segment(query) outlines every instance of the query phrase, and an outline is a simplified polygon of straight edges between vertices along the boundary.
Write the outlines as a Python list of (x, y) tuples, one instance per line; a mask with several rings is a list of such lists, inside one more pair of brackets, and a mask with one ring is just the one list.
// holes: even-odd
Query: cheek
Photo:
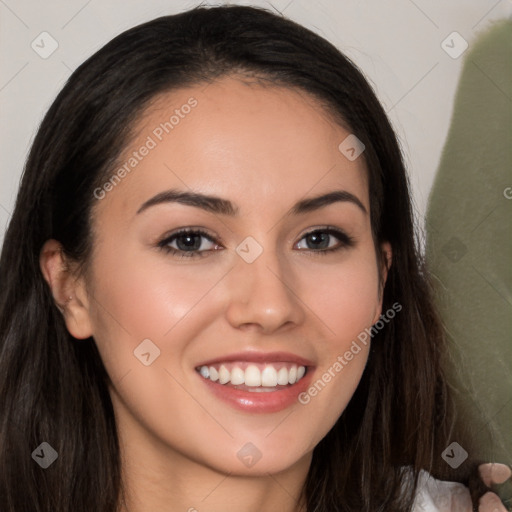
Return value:
[(208, 272), (192, 265), (170, 265), (165, 257), (148, 259), (137, 256), (137, 252), (127, 250), (123, 256), (117, 255), (113, 249), (106, 248), (95, 257), (93, 298), (91, 302), (94, 337), (106, 366), (115, 376), (134, 365), (134, 351), (144, 339), (150, 339), (162, 352), (172, 340), (173, 360), (179, 360), (188, 339), (201, 329), (201, 320), (197, 317), (200, 312), (202, 319), (206, 318), (205, 312), (211, 313), (215, 308), (215, 303), (209, 299), (208, 293), (222, 277), (223, 273), (222, 269), (210, 268)]
[(363, 256), (359, 257), (352, 257), (339, 265), (320, 265), (312, 272), (302, 272), (300, 279), (300, 295), (306, 305), (312, 309), (326, 326), (327, 334), (333, 349), (342, 348), (348, 338), (355, 336), (365, 328), (371, 326), (380, 309), (380, 301), (378, 291), (378, 274), (375, 260), (370, 257)]
[(301, 285), (304, 301), (317, 315), (324, 327), (322, 332), (326, 335), (318, 343), (319, 364), (315, 372), (315, 377), (310, 386), (299, 399), (299, 403), (308, 410), (312, 417), (322, 418), (322, 430), (310, 433), (314, 436), (320, 434), (325, 435), (343, 412), (355, 391), (361, 378), (367, 361), (371, 339), (367, 334), (380, 310), (380, 302), (378, 294), (378, 275), (376, 261), (372, 257), (371, 251), (367, 251), (359, 257), (352, 257), (340, 265), (320, 266), (317, 271), (309, 274), (302, 274)]
[(343, 413), (357, 388), (364, 370), (368, 356), (369, 344), (363, 344), (356, 341), (352, 343), (335, 353), (321, 366), (316, 369), (314, 378), (307, 389), (298, 396), (298, 401), (303, 411), (302, 414), (309, 419), (303, 423), (306, 431), (306, 436), (310, 441), (310, 447), (313, 448), (331, 429)]

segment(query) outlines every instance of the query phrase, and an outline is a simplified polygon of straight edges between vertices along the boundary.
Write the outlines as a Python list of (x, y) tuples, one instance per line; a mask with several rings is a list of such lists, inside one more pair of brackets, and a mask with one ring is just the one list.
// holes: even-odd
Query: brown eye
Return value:
[(169, 253), (182, 257), (200, 257), (211, 251), (221, 248), (210, 235), (204, 231), (200, 230), (188, 230), (184, 229), (165, 237), (157, 244), (159, 248)]

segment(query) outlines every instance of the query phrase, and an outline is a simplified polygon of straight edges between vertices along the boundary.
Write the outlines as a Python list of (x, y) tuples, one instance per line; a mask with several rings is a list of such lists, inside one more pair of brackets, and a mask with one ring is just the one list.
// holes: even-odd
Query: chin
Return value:
[(236, 443), (236, 448), (231, 448), (212, 455), (209, 453), (202, 464), (207, 466), (216, 471), (225, 474), (229, 474), (233, 476), (240, 476), (263, 477), (269, 474), (277, 474), (289, 470), (295, 466), (305, 465), (309, 466), (312, 455), (312, 450), (305, 452), (298, 447), (296, 449), (288, 443), (280, 443), (279, 446), (273, 446), (277, 443), (265, 443), (263, 439), (260, 444), (256, 439), (253, 443), (249, 441), (242, 444), (239, 448), (240, 443)]

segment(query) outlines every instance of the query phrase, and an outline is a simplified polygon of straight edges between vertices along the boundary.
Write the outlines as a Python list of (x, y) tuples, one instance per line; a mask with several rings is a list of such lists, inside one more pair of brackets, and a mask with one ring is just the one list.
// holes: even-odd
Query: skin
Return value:
[[(93, 336), (112, 382), (110, 392), (118, 426), (127, 503), (122, 512), (163, 511), (222, 512), (228, 503), (240, 511), (299, 511), (297, 500), (311, 461), (312, 451), (341, 415), (358, 384), (367, 360), (369, 343), (306, 405), (297, 404), (275, 413), (248, 413), (234, 408), (212, 394), (194, 369), (200, 362), (240, 351), (288, 351), (313, 361), (316, 379), (332, 366), (363, 330), (376, 322), (382, 313), (381, 290), (388, 270), (383, 266), (380, 276), (370, 223), (367, 175), (363, 157), (350, 162), (337, 147), (351, 133), (332, 121), (311, 97), (288, 89), (244, 83), (232, 77), (218, 82), (168, 93), (156, 99), (136, 125), (136, 135), (120, 162), (145, 143), (154, 130), (192, 96), (199, 104), (139, 162), (136, 168), (100, 200), (95, 200), (93, 221), (94, 245), (88, 276), (77, 276), (66, 269), (57, 240), (48, 240), (41, 254), (41, 269), (61, 307), (69, 332), (79, 340)], [(142, 203), (169, 188), (214, 195), (230, 201), (240, 210), (236, 217), (177, 203), (156, 204), (137, 214)], [(215, 242), (203, 238), (204, 257), (181, 258), (156, 247), (163, 238), (182, 227), (202, 227)], [(344, 231), (355, 243), (322, 255), (307, 246), (304, 235), (326, 225)], [(348, 191), (360, 200), (367, 213), (350, 201), (337, 202), (297, 216), (289, 212), (297, 201), (337, 190)], [(264, 250), (252, 264), (244, 261), (234, 249), (250, 235)], [(143, 339), (149, 339), (160, 349), (160, 356), (146, 367), (133, 354)], [(245, 467), (236, 454), (248, 441), (257, 447), (262, 457), (253, 467)], [(391, 249), (386, 243), (381, 248), (391, 265)], [(336, 246), (339, 240), (333, 236), (328, 244)]]

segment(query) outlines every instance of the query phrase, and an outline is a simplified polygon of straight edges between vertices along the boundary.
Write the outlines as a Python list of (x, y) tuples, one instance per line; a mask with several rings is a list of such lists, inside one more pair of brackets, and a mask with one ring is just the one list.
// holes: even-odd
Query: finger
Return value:
[(489, 487), (494, 484), (499, 484), (503, 483), (507, 480), (512, 477), (512, 472), (511, 468), (504, 464), (494, 463), (487, 463), (479, 466), (479, 472), (484, 483)]
[(500, 499), (495, 493), (489, 492), (481, 497), (479, 501), (479, 505), (478, 512), (507, 512), (506, 508), (505, 508)]

